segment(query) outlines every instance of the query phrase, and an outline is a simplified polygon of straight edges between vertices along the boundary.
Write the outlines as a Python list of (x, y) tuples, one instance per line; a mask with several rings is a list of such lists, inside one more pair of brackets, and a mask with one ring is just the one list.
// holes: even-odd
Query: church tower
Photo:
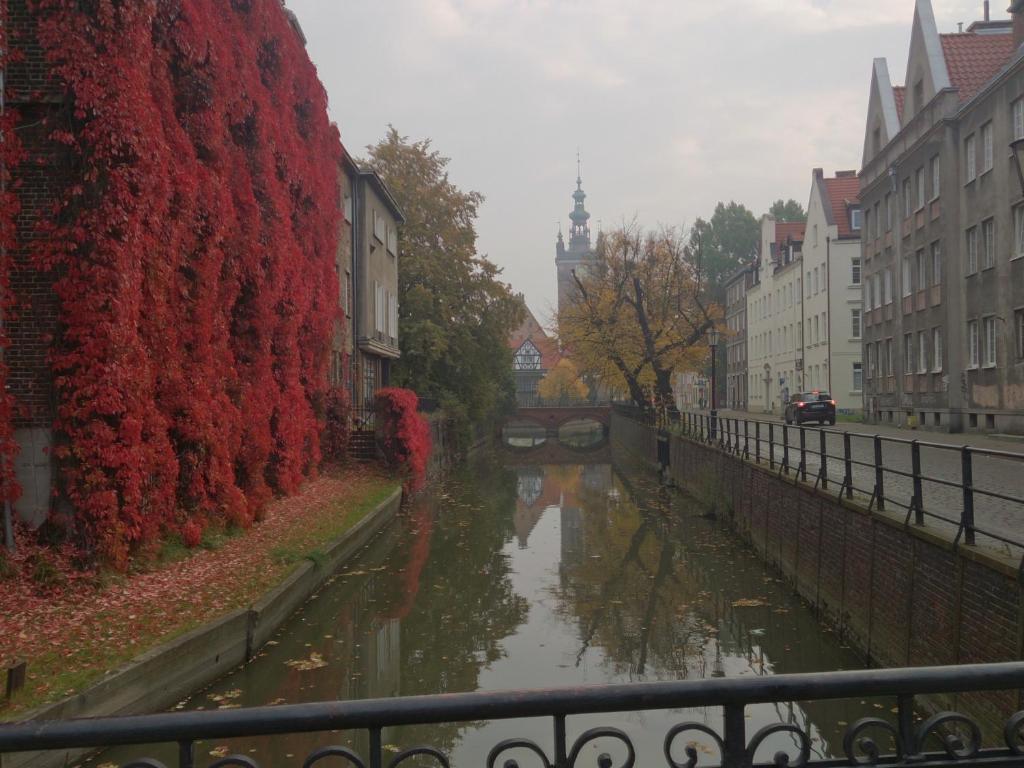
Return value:
[(581, 171), (578, 158), (577, 188), (573, 194), (574, 206), (569, 216), (571, 222), (570, 227), (569, 244), (567, 249), (561, 230), (556, 241), (556, 263), (558, 287), (558, 309), (559, 313), (571, 302), (578, 289), (573, 276), (573, 271), (582, 276), (588, 267), (596, 263), (597, 255), (591, 243), (591, 231), (588, 223), (591, 215), (585, 208), (586, 193), (582, 189)]

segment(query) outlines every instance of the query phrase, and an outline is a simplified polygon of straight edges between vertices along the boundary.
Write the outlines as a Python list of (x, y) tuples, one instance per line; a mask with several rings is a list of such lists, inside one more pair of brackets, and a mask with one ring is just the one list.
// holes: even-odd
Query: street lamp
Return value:
[(1022, 192), (1024, 194), (1024, 137), (1011, 142), (1010, 146), (1012, 159), (1015, 165)]
[(711, 407), (710, 414), (710, 435), (712, 440), (716, 439), (717, 419), (717, 394), (716, 369), (717, 347), (719, 343), (719, 333), (717, 329), (713, 327), (708, 330), (707, 337), (708, 343), (711, 353), (711, 386), (710, 403)]

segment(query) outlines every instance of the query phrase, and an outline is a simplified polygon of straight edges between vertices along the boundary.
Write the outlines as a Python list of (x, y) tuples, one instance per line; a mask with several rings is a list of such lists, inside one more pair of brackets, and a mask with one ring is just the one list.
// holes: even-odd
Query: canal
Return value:
[[(473, 461), (409, 504), (398, 520), (296, 615), (253, 662), (177, 707), (198, 710), (312, 701), (619, 682), (735, 677), (857, 668), (863, 661), (828, 630), (735, 535), (683, 496), (659, 487), (653, 476), (607, 464), (607, 452), (586, 463), (532, 464), (529, 451), (496, 453)], [(489, 748), (506, 737), (527, 737), (551, 748), (551, 724), (547, 719), (387, 729), (384, 736), (388, 752), (424, 742), (450, 753), (453, 765), (484, 765)], [(864, 716), (889, 716), (890, 700), (754, 705), (748, 709), (748, 732), (777, 721), (800, 725), (809, 733), (817, 756), (841, 756), (844, 726)], [(363, 733), (298, 734), (197, 745), (200, 766), (228, 753), (247, 755), (263, 766), (298, 765), (312, 749), (327, 744), (350, 745), (365, 755), (367, 746)], [(600, 724), (620, 727), (633, 737), (640, 765), (660, 764), (663, 736), (672, 725), (690, 719), (721, 729), (720, 709), (635, 713), (569, 718), (569, 743), (585, 729)], [(91, 764), (121, 765), (143, 754), (175, 764), (173, 745), (107, 751)], [(782, 734), (757, 756), (766, 760), (789, 741)], [(702, 763), (718, 763), (718, 755), (700, 744)], [(616, 756), (616, 743), (600, 745)], [(596, 753), (580, 763), (596, 765)], [(519, 754), (523, 767), (536, 763)]]

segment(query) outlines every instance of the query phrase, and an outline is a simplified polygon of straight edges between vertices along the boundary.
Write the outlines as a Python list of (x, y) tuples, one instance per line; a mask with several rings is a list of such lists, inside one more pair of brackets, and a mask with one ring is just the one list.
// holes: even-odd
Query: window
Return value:
[(890, 376), (894, 375), (893, 358), (893, 338), (888, 338), (885, 342), (885, 356), (883, 360), (884, 364), (884, 373), (886, 376)]
[(864, 287), (865, 305), (866, 310), (870, 312), (876, 307), (874, 303), (875, 299), (873, 291), (873, 280), (869, 278), (866, 282)]
[(851, 320), (852, 338), (856, 339), (860, 339), (862, 335), (861, 320), (861, 309), (857, 308), (853, 308), (851, 311)]
[(929, 343), (927, 331), (922, 331), (918, 333), (918, 364), (917, 373), (922, 374), (927, 373), (928, 369), (927, 363), (928, 349)]
[(892, 216), (891, 193), (886, 193), (885, 198), (885, 211), (886, 215), (885, 220), (885, 231), (888, 232), (892, 230)]
[(868, 344), (865, 347), (865, 354), (867, 375), (869, 379), (875, 378), (876, 345)]
[(983, 148), (983, 153), (982, 174), (993, 169), (994, 162), (993, 127), (991, 120), (981, 128), (981, 132)]
[(850, 219), (851, 229), (855, 231), (861, 230), (862, 212), (860, 208), (850, 208)]
[(913, 108), (915, 113), (920, 112), (924, 106), (924, 88), (923, 79), (918, 79), (915, 83), (913, 91), (914, 95), (914, 104)]
[(927, 264), (928, 260), (925, 253), (924, 249), (919, 249), (916, 254), (917, 272), (917, 290), (923, 290), (928, 286)]
[[(893, 300), (892, 280), (893, 274), (891, 268), (886, 268), (884, 272), (884, 288), (883, 299), (885, 305), (891, 304)], [(878, 277), (876, 274), (876, 291), (878, 287), (877, 283)]]
[(912, 374), (916, 369), (916, 351), (913, 339), (913, 334), (909, 333), (904, 335), (904, 351), (905, 355), (904, 366), (904, 374)]
[(942, 262), (941, 245), (939, 240), (931, 244), (932, 278), (932, 285), (941, 285), (942, 279)]
[(1015, 140), (1024, 138), (1024, 99), (1019, 99), (1012, 104), (1012, 134)]
[(1014, 227), (1014, 243), (1011, 254), (1012, 259), (1024, 257), (1024, 205), (1018, 205), (1013, 209)]
[(819, 268), (815, 267), (813, 271), (814, 287), (814, 291), (815, 295), (820, 291), (819, 282)]
[(398, 335), (398, 313), (397, 296), (389, 294), (388, 299), (388, 310), (389, 314), (388, 321), (388, 336), (393, 339), (397, 339)]
[(923, 167), (917, 169), (915, 176), (916, 182), (917, 202), (917, 210), (923, 209), (925, 204), (925, 198), (926, 194), (925, 187), (925, 172)]
[(965, 176), (968, 183), (974, 181), (977, 175), (976, 162), (976, 148), (975, 135), (970, 135), (965, 141), (964, 147), (965, 165)]
[(932, 200), (938, 199), (940, 195), (941, 180), (940, 165), (940, 157), (937, 155), (930, 160), (932, 189), (931, 190)]
[[(1015, 340), (1016, 358), (1019, 360), (1024, 360), (1024, 309), (1019, 309), (1015, 311), (1014, 319), (1015, 327)], [(1020, 105), (1022, 102), (1018, 102)]]
[(397, 256), (398, 246), (397, 233), (397, 229), (392, 227), (387, 227), (387, 237), (386, 246), (388, 253), (393, 256)]
[(995, 320), (994, 316), (984, 317), (982, 323), (983, 339), (983, 353), (982, 362), (985, 367), (994, 367), (996, 364), (996, 341)]
[(908, 218), (912, 215), (912, 194), (911, 181), (909, 178), (904, 180), (903, 185), (903, 217)]
[(941, 327), (935, 327), (932, 333), (933, 345), (932, 368), (933, 372), (941, 372), (943, 368), (943, 332)]
[(976, 227), (972, 227), (966, 231), (966, 257), (967, 261), (966, 270), (966, 274), (973, 274), (977, 272), (978, 268), (978, 235)]
[(805, 284), (805, 289), (806, 287), (805, 293), (806, 297), (811, 297), (811, 272), (807, 271), (806, 275)]
[(982, 269), (987, 269), (993, 267), (995, 262), (994, 223), (994, 219), (990, 218), (982, 223), (981, 227), (982, 231)]
[(910, 257), (904, 257), (902, 261), (902, 295), (906, 297), (911, 295), (913, 290), (912, 281), (912, 265)]
[(818, 343), (820, 339), (820, 334), (819, 319), (817, 315), (815, 315), (814, 320), (814, 343)]
[(376, 210), (372, 210), (372, 221), (373, 235), (379, 242), (384, 243), (386, 238), (386, 223), (384, 217), (379, 214)]
[(861, 285), (861, 260), (858, 256), (851, 259), (851, 284), (856, 285)]
[(853, 391), (858, 392), (862, 391), (863, 387), (863, 368), (862, 363), (856, 362), (852, 364)]
[(353, 214), (352, 202), (352, 198), (350, 194), (346, 192), (343, 199), (343, 212), (345, 220), (351, 223)]
[(874, 229), (873, 234), (875, 238), (879, 237), (881, 233), (880, 208), (880, 203), (875, 201), (873, 212), (873, 217), (872, 217)]
[(968, 368), (978, 368), (980, 355), (979, 352), (979, 334), (978, 321), (968, 321), (967, 327), (968, 347)]

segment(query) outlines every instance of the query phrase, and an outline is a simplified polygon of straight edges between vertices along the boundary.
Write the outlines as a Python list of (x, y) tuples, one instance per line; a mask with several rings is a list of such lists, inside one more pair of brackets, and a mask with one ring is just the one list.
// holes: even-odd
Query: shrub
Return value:
[(430, 429), (426, 420), (418, 411), (418, 397), (414, 391), (398, 388), (385, 388), (378, 391), (375, 396), (375, 407), (378, 434), (385, 460), (392, 468), (399, 468), (408, 473), (413, 488), (419, 487), (425, 481), (427, 465), (431, 451)]
[(324, 458), (333, 461), (341, 461), (345, 457), (348, 448), (350, 433), (350, 404), (347, 390), (343, 387), (333, 387), (328, 393), (326, 402), (324, 430), (321, 439), (321, 450)]
[(202, 541), (202, 536), (203, 530), (201, 525), (195, 520), (189, 520), (183, 525), (181, 533), (183, 542), (188, 548), (193, 549), (199, 546)]

